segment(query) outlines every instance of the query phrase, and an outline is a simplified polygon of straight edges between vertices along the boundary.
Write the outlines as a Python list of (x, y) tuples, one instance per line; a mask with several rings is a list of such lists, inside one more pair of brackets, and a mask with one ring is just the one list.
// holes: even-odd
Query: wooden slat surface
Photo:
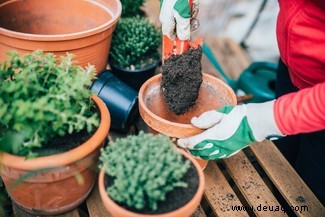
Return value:
[(273, 194), (264, 182), (260, 175), (258, 174), (256, 170), (242, 151), (228, 159), (224, 160), (228, 173), (229, 173), (239, 189), (249, 204), (253, 209), (255, 214), (258, 216), (266, 216), (264, 217), (273, 216), (288, 216), (282, 212), (266, 212), (262, 209), (258, 209), (259, 206), (268, 206), (276, 208), (276, 207), (280, 208), (281, 206)]
[[(250, 147), (260, 164), (279, 191), (289, 204), (290, 205), (296, 208), (295, 213), (299, 216), (325, 216), (325, 208), (299, 176), (295, 170), (293, 169), (274, 144), (270, 141), (265, 141), (261, 143), (255, 143), (252, 145)], [(304, 206), (308, 207), (308, 211), (303, 211)]]
[(250, 216), (244, 211), (235, 211), (231, 208), (237, 206), (242, 206), (242, 205), (235, 193), (220, 170), (217, 166), (215, 162), (210, 161), (208, 165), (204, 171), (206, 182), (205, 190), (204, 195), (212, 209), (215, 215), (220, 216), (227, 216), (231, 217), (236, 216)]
[(88, 212), (90, 217), (112, 217), (112, 216), (105, 208), (101, 200), (99, 193), (99, 191), (98, 186), (97, 181), (86, 203), (87, 203)]

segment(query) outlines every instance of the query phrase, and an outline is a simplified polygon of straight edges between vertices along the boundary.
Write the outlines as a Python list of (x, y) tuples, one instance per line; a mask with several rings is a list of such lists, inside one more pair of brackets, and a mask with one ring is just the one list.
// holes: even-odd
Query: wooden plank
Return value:
[(255, 143), (250, 146), (258, 161), (269, 177), (290, 206), (294, 207), (293, 211), (299, 216), (325, 216), (325, 208), (300, 177), (297, 173), (291, 166), (274, 144), (273, 142), (267, 140), (260, 143)]
[(207, 200), (213, 211), (215, 215), (220, 216), (227, 216), (231, 217), (236, 216), (250, 216), (245, 211), (241, 210), (242, 211), (232, 210), (236, 206), (242, 206), (242, 205), (235, 193), (220, 170), (217, 166), (215, 162), (210, 161), (208, 165), (204, 171), (206, 183), (205, 187), (204, 196)]
[[(230, 158), (224, 160), (227, 170), (230, 175), (235, 182), (238, 188), (242, 193), (244, 197), (249, 204), (253, 211), (257, 216), (288, 216), (281, 210), (281, 206), (270, 190), (266, 185), (263, 180), (244, 153), (241, 151), (235, 155)], [(264, 206), (270, 207), (273, 211), (267, 211), (257, 208)], [(274, 210), (279, 210), (275, 212)]]
[(102, 202), (100, 196), (98, 187), (97, 182), (96, 183), (89, 197), (86, 202), (88, 210), (89, 216), (92, 217), (104, 217), (102, 216), (108, 217), (112, 217), (112, 215), (107, 211)]
[(201, 208), (201, 205), (200, 205), (195, 212), (195, 213), (192, 214), (191, 217), (206, 217), (205, 211), (204, 213), (202, 206)]

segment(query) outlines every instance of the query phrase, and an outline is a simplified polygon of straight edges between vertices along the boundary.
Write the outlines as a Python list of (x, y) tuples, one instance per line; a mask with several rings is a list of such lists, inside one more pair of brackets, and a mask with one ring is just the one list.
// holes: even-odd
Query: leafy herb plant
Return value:
[(106, 173), (113, 182), (107, 189), (108, 194), (116, 203), (125, 203), (128, 207), (140, 210), (146, 208), (153, 210), (157, 210), (157, 202), (166, 200), (166, 194), (177, 187), (187, 187), (187, 183), (182, 181), (182, 177), (186, 174), (190, 167), (190, 161), (184, 160), (181, 154), (175, 150), (175, 145), (170, 141), (169, 137), (160, 134), (155, 136), (151, 134), (147, 134), (141, 131), (138, 135), (120, 138), (115, 141), (110, 143), (106, 148), (101, 150), (101, 154), (100, 159), (103, 165), (106, 169)]
[(156, 62), (160, 59), (158, 49), (161, 44), (161, 35), (159, 31), (153, 24), (149, 22), (148, 18), (144, 17), (136, 16), (137, 17), (123, 18), (120, 19), (113, 34), (111, 46), (110, 51), (110, 57), (113, 62), (121, 67), (131, 69), (139, 69)]
[(91, 85), (91, 81), (94, 77), (95, 68), (91, 65), (85, 69), (75, 64), (73, 60), (73, 54), (68, 54), (65, 56), (57, 57), (51, 53), (44, 53), (39, 50), (29, 54), (27, 54), (22, 57), (14, 52), (8, 53), (9, 60), (0, 64), (0, 148), (13, 154), (33, 156), (32, 149), (36, 147), (41, 147), (52, 138), (80, 131), (85, 128), (90, 132), (99, 122), (98, 115), (90, 110), (94, 103), (90, 98), (92, 92), (86, 88)]

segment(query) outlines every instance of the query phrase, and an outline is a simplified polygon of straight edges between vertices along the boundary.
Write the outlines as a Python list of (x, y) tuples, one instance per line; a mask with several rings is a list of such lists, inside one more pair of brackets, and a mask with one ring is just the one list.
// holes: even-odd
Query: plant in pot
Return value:
[(109, 64), (113, 73), (120, 79), (127, 84), (137, 90), (139, 90), (141, 86), (146, 80), (154, 75), (157, 67), (161, 61), (159, 50), (158, 50), (161, 44), (161, 33), (153, 24), (149, 22), (149, 19), (145, 17), (136, 16), (134, 17), (121, 18), (118, 23), (112, 37), (112, 44), (110, 49)]
[[(139, 112), (141, 117), (147, 125), (150, 132), (153, 133), (159, 133), (174, 138), (179, 138), (193, 136), (203, 132), (203, 130), (193, 126), (190, 121), (192, 117), (198, 116), (207, 111), (220, 108), (227, 105), (237, 105), (237, 100), (234, 91), (223, 81), (211, 75), (204, 73), (202, 78), (203, 80), (199, 90), (199, 96), (194, 105), (185, 113), (181, 115), (177, 115), (170, 109), (165, 100), (161, 88), (162, 78), (162, 74), (160, 73), (147, 80), (142, 86), (139, 92)], [(199, 159), (196, 159), (204, 169), (206, 167), (207, 161)]]
[(10, 196), (17, 205), (24, 210), (35, 215), (53, 215), (69, 211), (82, 203), (90, 192), (94, 184), (99, 153), (100, 148), (106, 140), (110, 125), (110, 118), (108, 110), (105, 104), (87, 88), (94, 77), (94, 67), (90, 66), (85, 68), (74, 64), (73, 55), (68, 54), (59, 58), (51, 53), (44, 53), (38, 50), (20, 57), (16, 52), (9, 53), (9, 60), (0, 64), (0, 150), (1, 177)]
[(101, 170), (99, 178), (99, 189), (101, 198), (107, 210), (115, 217), (127, 217), (154, 216), (165, 217), (169, 216), (178, 217), (176, 216), (184, 217), (189, 216), (194, 213), (200, 202), (202, 197), (204, 186), (204, 176), (197, 162), (187, 153), (176, 148), (168, 136), (160, 135), (155, 135), (141, 131), (136, 135), (131, 135), (125, 138), (121, 138), (109, 143), (105, 149), (102, 149), (100, 158), (101, 164)]
[(38, 49), (58, 55), (63, 55), (67, 52), (73, 53), (78, 64), (84, 67), (90, 64), (95, 66), (98, 74), (105, 70), (107, 65), (107, 59), (109, 55), (109, 49), (111, 44), (112, 34), (121, 15), (122, 7), (119, 0), (93, 0), (89, 1), (71, 0), (42, 1), (38, 0), (15, 1), (9, 0), (0, 0), (0, 63), (7, 59), (6, 51), (15, 49), (19, 54), (29, 53)]

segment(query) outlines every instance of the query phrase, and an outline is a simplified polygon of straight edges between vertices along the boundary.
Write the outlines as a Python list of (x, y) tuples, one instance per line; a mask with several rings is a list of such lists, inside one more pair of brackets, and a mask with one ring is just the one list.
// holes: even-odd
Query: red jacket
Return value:
[(288, 67), (290, 77), (294, 85), (303, 90), (283, 96), (276, 100), (274, 109), (276, 122), (281, 132), (287, 135), (306, 132), (310, 132), (325, 129), (325, 0), (279, 0), (280, 8), (277, 23), (277, 38), (281, 58)]

